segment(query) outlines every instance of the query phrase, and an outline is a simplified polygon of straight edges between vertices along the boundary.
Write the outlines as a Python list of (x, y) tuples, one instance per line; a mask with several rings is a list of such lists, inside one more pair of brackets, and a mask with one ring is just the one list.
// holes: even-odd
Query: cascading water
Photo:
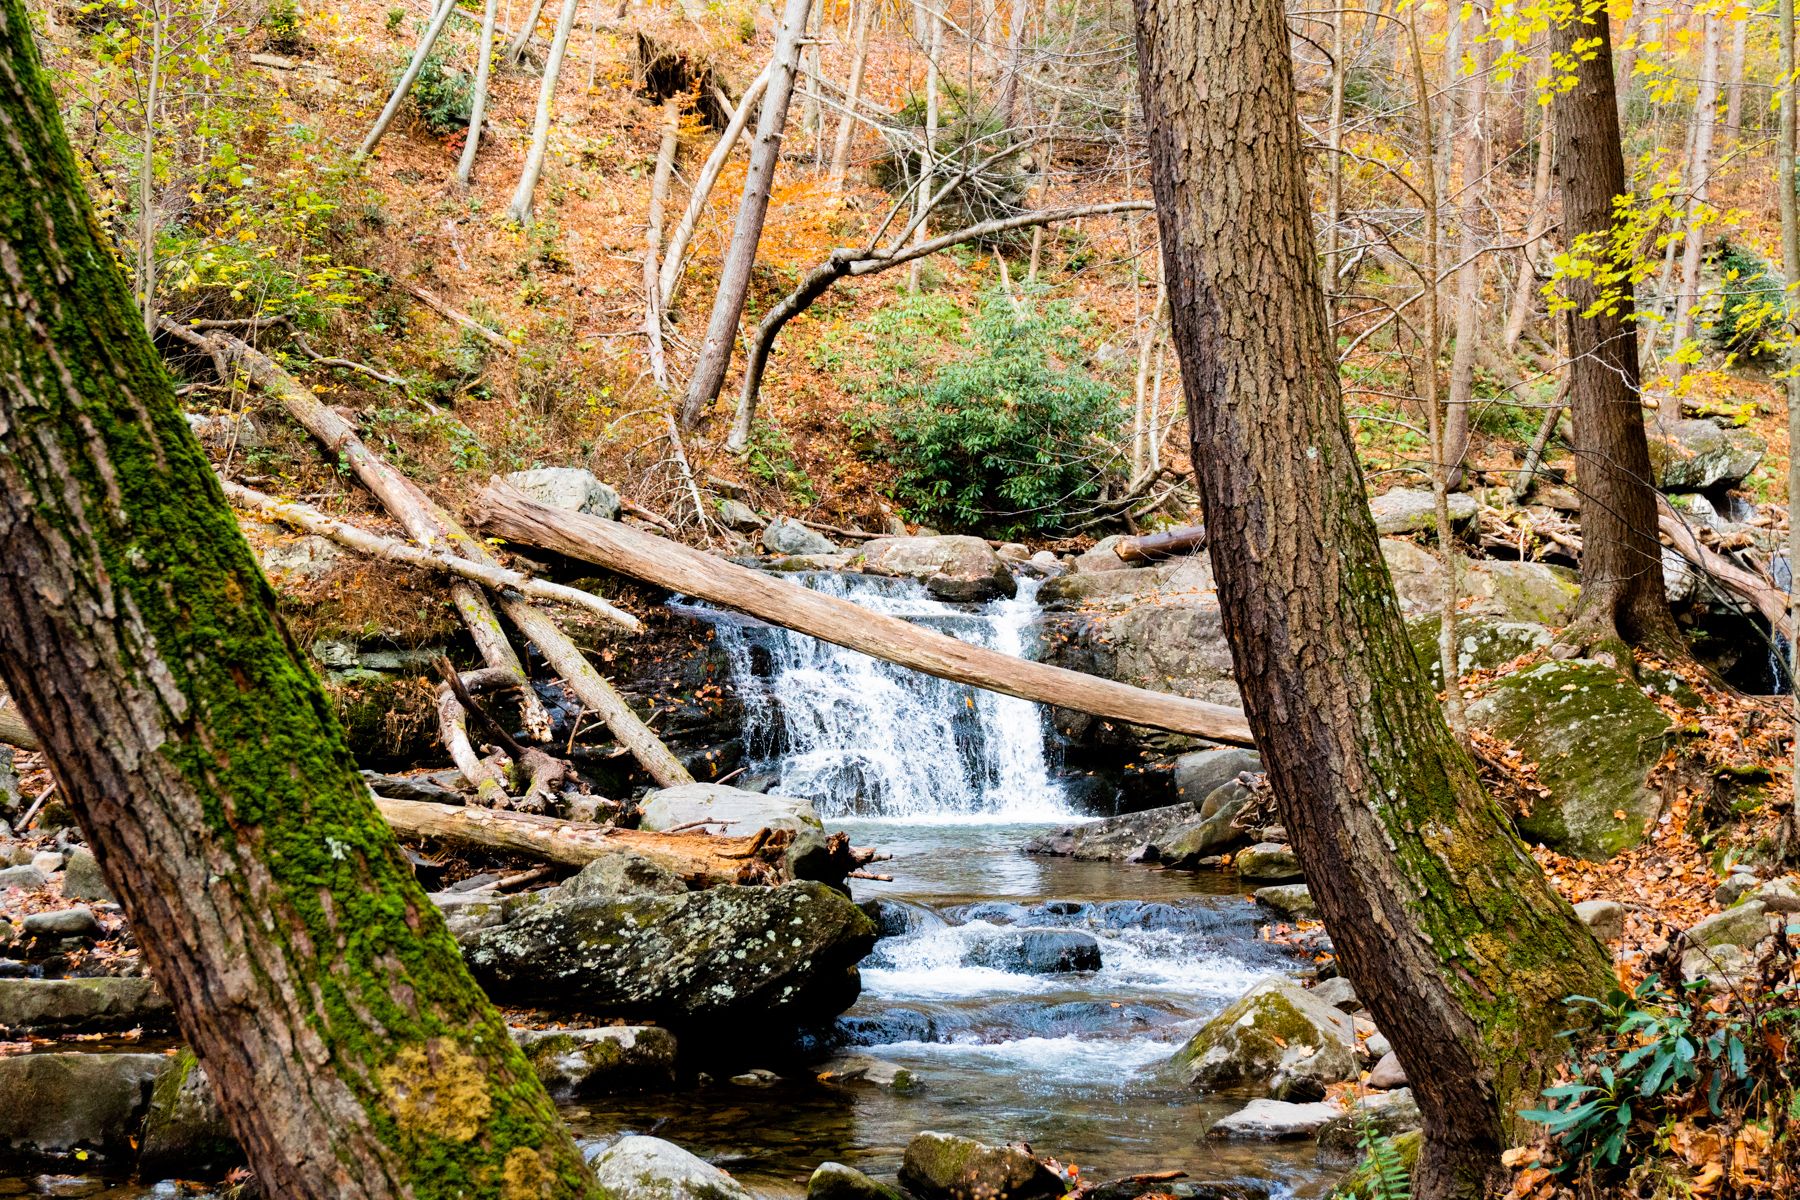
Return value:
[[(781, 793), (812, 799), (825, 816), (944, 817), (1023, 820), (1052, 820), (1068, 812), (1046, 745), (1046, 719), (1038, 704), (944, 681), (788, 630), (695, 604), (679, 606), (713, 623), (746, 710), (746, 738), (761, 767), (778, 772)], [(1037, 614), (1036, 580), (1021, 580), (1016, 597), (974, 608), (941, 603), (914, 581), (855, 575), (815, 574), (793, 577), (813, 590), (846, 599), (874, 612), (903, 618), (1005, 654), (1025, 656), (1029, 629)]]

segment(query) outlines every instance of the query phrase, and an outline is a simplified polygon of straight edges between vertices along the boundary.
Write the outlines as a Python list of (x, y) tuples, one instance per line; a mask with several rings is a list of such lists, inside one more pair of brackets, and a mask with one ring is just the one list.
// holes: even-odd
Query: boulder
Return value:
[(1367, 1087), (1377, 1090), (1392, 1090), (1407, 1086), (1408, 1080), (1396, 1054), (1390, 1050), (1379, 1060), (1371, 1071), (1366, 1081)]
[[(1552, 639), (1549, 629), (1539, 624), (1479, 616), (1459, 617), (1456, 623), (1457, 670), (1460, 677), (1475, 671), (1490, 670), (1549, 645)], [(1415, 654), (1437, 688), (1442, 686), (1442, 673), (1438, 645), (1441, 617), (1434, 614), (1413, 618), (1407, 622), (1408, 636)]]
[(1715, 891), (1714, 901), (1722, 908), (1729, 908), (1745, 895), (1751, 893), (1760, 885), (1761, 881), (1757, 876), (1747, 873), (1736, 873), (1729, 876)]
[(452, 935), (461, 940), (481, 930), (502, 924), (505, 919), (505, 898), (494, 893), (458, 892), (434, 892), (428, 895), (444, 917)]
[(875, 944), (875, 924), (845, 896), (818, 882), (793, 882), (777, 887), (724, 886), (675, 896), (558, 897), (528, 909), (499, 926), (478, 931), (464, 940), (465, 956), (478, 981), (500, 1002), (573, 1007), (595, 1016), (621, 1016), (687, 1028), (702, 1025), (740, 1037), (754, 1029), (783, 1029), (836, 1016), (855, 1000), (860, 984), (856, 965)]
[(190, 1050), (182, 1050), (155, 1085), (144, 1127), (138, 1166), (142, 1178), (151, 1179), (174, 1176), (182, 1178), (215, 1177), (244, 1162), (244, 1154), (227, 1126), (212, 1084)]
[[(1504, 621), (1555, 627), (1566, 624), (1579, 597), (1578, 575), (1566, 568), (1535, 562), (1461, 558), (1458, 575), (1460, 612), (1464, 618), (1489, 617)], [(1405, 617), (1436, 616), (1442, 612), (1445, 576), (1442, 560), (1424, 547), (1400, 539), (1383, 538), (1380, 546)]]
[(1073, 858), (1082, 861), (1137, 861), (1143, 859), (1142, 850), (1168, 838), (1174, 832), (1200, 823), (1199, 805), (1184, 803), (1064, 827), (1031, 837), (1023, 847), (1024, 853)]
[(1556, 850), (1582, 858), (1601, 860), (1640, 843), (1661, 802), (1648, 784), (1649, 773), (1661, 758), (1672, 725), (1659, 707), (1619, 671), (1593, 660), (1549, 661), (1502, 678), (1466, 710), (1470, 725), (1516, 746), (1537, 768), (1537, 782), (1548, 790), (1518, 822), (1521, 833)]
[[(1204, 804), (1215, 791), (1236, 779), (1242, 773), (1261, 773), (1263, 768), (1260, 756), (1255, 750), (1236, 747), (1221, 747), (1183, 754), (1175, 760), (1173, 773), (1177, 793), (1181, 801)], [(1202, 816), (1212, 815), (1203, 811)]]
[(505, 478), (507, 482), (518, 488), (535, 501), (550, 508), (587, 514), (609, 520), (618, 520), (621, 510), (621, 500), (618, 491), (601, 481), (591, 472), (581, 468), (549, 467), (510, 473)]
[(0, 1057), (0, 1144), (0, 1148), (22, 1154), (63, 1155), (86, 1149), (110, 1157), (127, 1158), (150, 1102), (152, 1088), (172, 1061), (162, 1054), (57, 1052)]
[(1765, 905), (1760, 900), (1751, 900), (1702, 920), (1685, 931), (1685, 939), (1694, 946), (1711, 947), (1729, 945), (1747, 949), (1754, 947), (1770, 935), (1771, 931)]
[(764, 526), (764, 519), (747, 504), (738, 499), (725, 499), (718, 502), (716, 513), (717, 519), (729, 529), (741, 532), (756, 532)]
[(1299, 879), (1302, 873), (1297, 857), (1290, 846), (1271, 842), (1263, 842), (1249, 847), (1239, 852), (1234, 861), (1240, 877), (1255, 881), (1286, 881)]
[(879, 1182), (862, 1172), (837, 1162), (824, 1162), (816, 1169), (808, 1180), (806, 1192), (807, 1200), (902, 1200), (901, 1194), (895, 1189)]
[[(1395, 488), (1371, 499), (1369, 507), (1374, 517), (1378, 533), (1385, 536), (1436, 529), (1436, 508), (1433, 493), (1428, 489)], [(1446, 498), (1452, 525), (1463, 525), (1474, 519), (1479, 507), (1475, 499), (1466, 493), (1454, 492)]]
[(657, 1026), (607, 1026), (598, 1028), (514, 1030), (514, 1036), (552, 1097), (560, 1101), (599, 1095), (671, 1087), (674, 1083), (678, 1047), (673, 1033)]
[(654, 1137), (627, 1135), (600, 1154), (593, 1163), (600, 1189), (614, 1200), (754, 1200), (750, 1191), (723, 1171), (670, 1142)]
[(561, 894), (572, 897), (607, 897), (641, 895), (679, 895), (689, 890), (681, 877), (669, 869), (634, 851), (606, 855), (588, 864), (559, 886)]
[(1576, 914), (1598, 939), (1604, 942), (1619, 941), (1625, 934), (1625, 910), (1621, 904), (1608, 900), (1591, 900), (1573, 905)]
[(1707, 419), (1689, 419), (1652, 425), (1648, 432), (1651, 463), (1658, 490), (1670, 492), (1693, 492), (1736, 487), (1758, 467), (1767, 448), (1763, 438), (1745, 428), (1726, 429)]
[(1071, 567), (1075, 573), (1097, 573), (1132, 569), (1133, 565), (1126, 562), (1117, 555), (1116, 548), (1126, 535), (1114, 534), (1102, 539), (1091, 548), (1074, 558)]
[(24, 934), (29, 938), (49, 939), (58, 938), (97, 939), (102, 936), (103, 930), (93, 911), (85, 906), (75, 906), (70, 908), (33, 913), (26, 916), (22, 924)]
[(1763, 904), (1766, 911), (1776, 913), (1791, 913), (1800, 912), (1800, 877), (1790, 875), (1762, 884), (1752, 894), (1753, 899)]
[(353, 557), (350, 552), (329, 539), (314, 535), (296, 535), (283, 526), (240, 512), (237, 516), (239, 527), (245, 534), (264, 572), (277, 584), (307, 583), (331, 574)]
[(835, 553), (839, 548), (823, 535), (789, 518), (780, 517), (767, 524), (761, 532), (760, 540), (764, 550), (770, 554), (793, 555), (822, 555)]
[(1346, 979), (1339, 976), (1317, 982), (1311, 989), (1314, 997), (1342, 1011), (1353, 1013), (1359, 1011), (1363, 1006), (1356, 994), (1353, 985)]
[(981, 537), (944, 535), (933, 537), (878, 538), (865, 543), (860, 558), (862, 569), (870, 574), (919, 580), (938, 599), (953, 602), (979, 602), (1014, 596), (1017, 584), (1001, 557)]
[(1220, 1138), (1266, 1140), (1291, 1140), (1312, 1136), (1328, 1123), (1342, 1114), (1342, 1110), (1333, 1104), (1322, 1102), (1295, 1103), (1269, 1099), (1255, 1099), (1242, 1109), (1215, 1122), (1208, 1130), (1208, 1136)]
[(1318, 909), (1306, 884), (1284, 884), (1257, 889), (1254, 894), (1255, 901), (1292, 920), (1315, 920), (1318, 916)]
[(1269, 980), (1256, 986), (1209, 1021), (1170, 1061), (1181, 1080), (1199, 1091), (1240, 1084), (1263, 1088), (1276, 1099), (1312, 1100), (1323, 1096), (1326, 1085), (1356, 1078), (1355, 1028), (1350, 1017), (1311, 993), (1285, 981)]
[(62, 887), (62, 895), (68, 899), (113, 902), (114, 898), (109, 891), (93, 854), (86, 847), (74, 849), (65, 865)]
[(970, 1138), (935, 1132), (921, 1132), (908, 1143), (899, 1173), (900, 1185), (922, 1200), (1050, 1200), (1068, 1190), (1064, 1180), (1020, 1147), (987, 1145)]
[(29, 892), (34, 892), (46, 887), (47, 879), (43, 872), (28, 864), (23, 864), (0, 869), (0, 893), (13, 889)]
[(154, 1029), (173, 1023), (171, 1004), (150, 979), (143, 977), (94, 977), (86, 978), (37, 979), (31, 978), (0, 979), (0, 1034), (10, 1033), (14, 1037), (30, 1034), (92, 1033), (140, 1027)]
[(1003, 929), (979, 938), (964, 953), (962, 960), (964, 966), (993, 968), (1011, 973), (1036, 975), (1098, 971), (1102, 965), (1101, 950), (1097, 939), (1090, 934), (1068, 930), (1025, 930)]
[(809, 800), (751, 792), (723, 784), (691, 783), (653, 792), (641, 802), (639, 828), (653, 832), (666, 832), (703, 821), (713, 822), (706, 827), (711, 833), (732, 836), (749, 836), (761, 829), (820, 830), (823, 825)]

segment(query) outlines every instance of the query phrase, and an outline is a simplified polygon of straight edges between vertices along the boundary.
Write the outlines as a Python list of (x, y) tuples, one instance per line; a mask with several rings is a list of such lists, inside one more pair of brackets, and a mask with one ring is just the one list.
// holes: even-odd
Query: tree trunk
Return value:
[(470, 183), (485, 114), (491, 68), (497, 0), (486, 0), (482, 27), (478, 43), (476, 76), (473, 84), (470, 120), (464, 146), (456, 173), (457, 182), (465, 186)]
[(1454, 490), (1462, 485), (1471, 428), (1470, 406), (1473, 398), (1477, 342), (1479, 337), (1481, 257), (1485, 244), (1482, 227), (1486, 212), (1488, 137), (1488, 101), (1487, 76), (1489, 49), (1486, 36), (1488, 13), (1479, 4), (1469, 9), (1470, 73), (1461, 88), (1463, 107), (1454, 151), (1462, 172), (1457, 202), (1460, 240), (1456, 284), (1455, 345), (1445, 411), (1444, 458), (1447, 486)]
[[(1776, 149), (1781, 245), (1784, 274), (1790, 298), (1800, 294), (1800, 199), (1796, 196), (1797, 157), (1800, 151), (1800, 81), (1797, 77), (1795, 0), (1779, 0), (1777, 17), (1780, 60), (1779, 118)], [(1789, 528), (1787, 554), (1790, 576), (1788, 617), (1790, 629), (1800, 629), (1800, 588), (1793, 585), (1794, 566), (1800, 563), (1800, 522), (1794, 519), (1800, 496), (1800, 456), (1790, 453), (1788, 475)], [(1794, 731), (1793, 760), (1788, 822), (1790, 827), (1800, 821), (1800, 689), (1792, 682), (1800, 679), (1800, 638), (1790, 637), (1789, 673)], [(1800, 446), (1800, 364), (1795, 347), (1790, 347), (1786, 391), (1789, 446)]]
[[(1582, 502), (1581, 599), (1572, 639), (1590, 644), (1620, 639), (1680, 655), (1682, 645), (1666, 602), (1650, 460), (1640, 404), (1636, 333), (1630, 289), (1588, 314), (1600, 294), (1591, 278), (1572, 278), (1567, 287), (1574, 308), (1567, 314), (1571, 380), (1570, 393), (1577, 490)], [(1591, 254), (1611, 255), (1615, 199), (1627, 192), (1607, 20), (1590, 18), (1551, 23), (1552, 51), (1576, 63), (1577, 84), (1554, 98), (1552, 108), (1557, 165), (1563, 197), (1563, 244), (1573, 247), (1578, 237), (1595, 241)]]
[(996, 106), (999, 116), (999, 126), (1002, 131), (1011, 130), (1015, 124), (1017, 101), (1018, 82), (1029, 9), (1028, 0), (1012, 0), (1009, 16), (1006, 57), (1006, 62)]
[(706, 334), (678, 417), (682, 428), (694, 426), (720, 392), (731, 358), (770, 197), (799, 60), (799, 44), (807, 22), (811, 0), (786, 0), (758, 121), (757, 131), (731, 240), (726, 253)]
[(1538, 294), (1537, 247), (1542, 240), (1549, 221), (1549, 208), (1554, 141), (1553, 125), (1546, 114), (1540, 121), (1533, 193), (1533, 205), (1520, 255), (1520, 262), (1510, 309), (1502, 337), (1503, 348), (1509, 355), (1515, 350), (1534, 309), (1534, 297)]
[(0, 346), (7, 384), (0, 386), (0, 672), (44, 746), (62, 794), (72, 805), (265, 1193), (300, 1200), (465, 1196), (597, 1197), (600, 1191), (536, 1076), (463, 966), (458, 949), (373, 806), (318, 682), (280, 624), (275, 601), (186, 422), (89, 207), (19, 0), (3, 0), (0, 24)]
[(361, 162), (371, 154), (387, 131), (416, 80), (456, 6), (456, 0), (443, 0), (418, 44), (408, 65), (391, 93), (383, 110), (353, 157), (353, 161)]
[(1519, 1130), (1516, 1115), (1563, 1053), (1556, 1033), (1571, 1020), (1560, 1001), (1572, 991), (1611, 986), (1610, 960), (1536, 866), (1450, 733), (1409, 641), (1380, 550), (1341, 396), (1316, 263), (1285, 14), (1279, 0), (1232, 0), (1216, 5), (1137, 0), (1138, 59), (1173, 320), (1201, 489), (1224, 623), (1250, 719), (1286, 826), (1348, 976), (1397, 1051), (1421, 1103), (1427, 1132), (1416, 1187), (1421, 1200), (1478, 1197)]
[(713, 188), (747, 121), (757, 111), (757, 103), (765, 92), (770, 74), (766, 67), (747, 88), (697, 178), (682, 218), (670, 239), (660, 272), (661, 308), (666, 314), (673, 305), (682, 276), (682, 270), (687, 248)]
[[(1698, 94), (1695, 107), (1693, 148), (1690, 160), (1689, 193), (1684, 229), (1682, 262), (1668, 374), (1672, 382), (1678, 384), (1686, 373), (1682, 352), (1693, 335), (1694, 314), (1700, 300), (1700, 274), (1705, 244), (1704, 232), (1709, 221), (1708, 204), (1718, 110), (1721, 29), (1719, 16), (1710, 12), (1703, 17), (1703, 52)], [(1662, 418), (1671, 422), (1679, 417), (1679, 396), (1671, 396)]]
[[(927, 72), (925, 88), (926, 112), (923, 147), (921, 152), (919, 178), (916, 183), (914, 227), (915, 244), (921, 244), (926, 240), (928, 219), (932, 202), (932, 185), (936, 164), (939, 118), (939, 65), (945, 21), (942, 14), (932, 8), (929, 17), (931, 28), (927, 57)], [(908, 291), (915, 294), (918, 290), (921, 259), (915, 258), (909, 267)]]
[(656, 164), (647, 223), (646, 248), (643, 272), (645, 296), (645, 328), (654, 384), (659, 394), (667, 392), (669, 383), (663, 340), (663, 313), (659, 268), (663, 236), (664, 210), (678, 146), (680, 118), (680, 99), (671, 96), (663, 102), (663, 131)]
[(507, 211), (509, 217), (522, 225), (531, 218), (535, 188), (541, 175), (547, 151), (554, 99), (558, 79), (580, 0), (564, 0), (545, 67), (534, 118), (533, 137), (517, 187)]
[(476, 516), (481, 527), (508, 540), (538, 546), (692, 596), (741, 610), (769, 622), (941, 678), (1011, 695), (1145, 726), (1241, 744), (1249, 740), (1241, 713), (1228, 707), (1142, 689), (989, 650), (736, 565), (678, 543), (613, 522), (538, 505), (516, 489), (495, 480), (476, 499)]
[(531, 0), (530, 5), (512, 41), (508, 44), (504, 56), (504, 62), (509, 67), (517, 66), (530, 40), (534, 35), (546, 0)]
[(853, 55), (846, 86), (845, 109), (836, 134), (828, 172), (828, 186), (834, 191), (842, 190), (847, 172), (850, 151), (856, 123), (856, 112), (866, 66), (868, 46), (874, 16), (878, 7), (878, 0), (860, 0), (854, 20), (854, 35)]
[(1750, 20), (1748, 13), (1734, 17), (1732, 43), (1726, 73), (1726, 93), (1725, 126), (1727, 135), (1735, 143), (1741, 140), (1741, 129), (1748, 35)]

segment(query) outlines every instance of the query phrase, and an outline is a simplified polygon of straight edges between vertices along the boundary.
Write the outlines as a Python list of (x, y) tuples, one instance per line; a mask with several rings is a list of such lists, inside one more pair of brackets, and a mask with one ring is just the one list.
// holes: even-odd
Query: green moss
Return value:
[[(371, 1137), (420, 1199), (495, 1193), (515, 1149), (543, 1150), (548, 1196), (591, 1196), (596, 1190), (547, 1096), (495, 1011), (469, 978), (454, 942), (370, 802), (323, 689), (277, 620), (274, 596), (242, 538), (94, 221), (35, 52), (21, 0), (0, 2), (0, 138), (0, 241), (8, 255), (0, 314), (0, 432), (6, 444), (0, 491), (27, 523), (4, 533), (66, 565), (67, 581), (39, 581), (77, 593), (78, 602), (51, 610), (57, 642), (101, 665), (81, 686), (130, 714), (163, 761), (141, 777), (163, 781), (164, 795), (76, 795), (89, 829), (103, 846), (126, 806), (180, 820), (168, 805), (194, 799), (212, 903), (254, 915), (269, 949), (245, 956), (248, 1012), (296, 1012), (328, 1056), (325, 1070), (360, 1101), (369, 1127), (346, 1121), (329, 1132), (346, 1160), (367, 1154)], [(489, 1098), (471, 1136), (403, 1119), (381, 1078), (424, 1048), (468, 1069), (457, 1076)], [(171, 968), (206, 972), (217, 967), (169, 946)]]

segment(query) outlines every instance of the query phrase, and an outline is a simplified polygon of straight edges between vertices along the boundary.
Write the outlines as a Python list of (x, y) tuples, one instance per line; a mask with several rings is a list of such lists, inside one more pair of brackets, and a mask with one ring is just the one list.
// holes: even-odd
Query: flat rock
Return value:
[[(1387, 536), (1435, 528), (1436, 516), (1435, 499), (1431, 490), (1396, 488), (1372, 498), (1369, 505), (1379, 534)], [(1477, 500), (1465, 493), (1453, 492), (1446, 499), (1452, 525), (1461, 525), (1473, 520), (1478, 510)]]
[(752, 792), (721, 784), (693, 783), (653, 792), (641, 802), (640, 828), (651, 832), (665, 832), (707, 820), (709, 832), (731, 836), (749, 836), (762, 829), (821, 830), (823, 825), (809, 800)]
[(678, 1047), (672, 1032), (657, 1026), (608, 1026), (576, 1029), (513, 1030), (513, 1034), (554, 1100), (573, 1100), (599, 1095), (670, 1087), (674, 1084)]
[(464, 940), (465, 957), (479, 982), (500, 1002), (572, 1007), (596, 1016), (619, 1016), (683, 1027), (702, 1025), (741, 1036), (752, 1029), (779, 1029), (835, 1016), (853, 1003), (860, 988), (856, 965), (875, 944), (875, 924), (844, 896), (819, 882), (793, 882), (775, 888), (723, 886), (676, 896), (592, 897), (557, 898), (523, 911), (502, 925), (479, 931)]
[(0, 893), (14, 888), (26, 892), (35, 892), (46, 886), (47, 879), (43, 872), (28, 864), (0, 868)]
[(445, 919), (453, 936), (463, 939), (481, 930), (502, 924), (505, 919), (505, 897), (492, 893), (443, 891), (427, 894)]
[(88, 1033), (141, 1027), (162, 1028), (173, 1022), (172, 1010), (168, 1000), (146, 977), (95, 977), (52, 979), (0, 979), (0, 1032), (13, 1034)]
[(27, 937), (44, 938), (75, 938), (96, 939), (102, 935), (102, 928), (93, 911), (84, 905), (71, 908), (33, 913), (26, 916), (22, 924), (23, 932)]
[(1359, 1097), (1348, 1112), (1342, 1113), (1317, 1131), (1317, 1139), (1322, 1150), (1346, 1156), (1361, 1157), (1364, 1137), (1392, 1137), (1422, 1128), (1422, 1115), (1410, 1088), (1400, 1088), (1390, 1091), (1373, 1093)]
[(1608, 900), (1591, 900), (1573, 905), (1576, 914), (1598, 939), (1604, 942), (1618, 941), (1623, 937), (1625, 928), (1625, 910), (1621, 904)]
[(1063, 1179), (1019, 1147), (988, 1145), (966, 1137), (929, 1131), (918, 1134), (908, 1143), (898, 1177), (903, 1188), (924, 1200), (1049, 1200), (1062, 1195), (1066, 1189)]
[(1323, 1102), (1294, 1103), (1268, 1099), (1253, 1100), (1242, 1109), (1215, 1122), (1207, 1132), (1210, 1137), (1255, 1140), (1288, 1140), (1310, 1137), (1343, 1112), (1335, 1105)]
[(1299, 862), (1291, 847), (1283, 844), (1264, 842), (1249, 847), (1239, 852), (1233, 862), (1241, 878), (1249, 880), (1282, 882), (1301, 878), (1302, 874)]
[(591, 515), (617, 521), (621, 510), (620, 496), (615, 489), (599, 480), (593, 473), (581, 468), (549, 467), (510, 473), (505, 477), (507, 482), (518, 488), (535, 501), (548, 507)]
[(807, 1200), (902, 1200), (901, 1194), (896, 1190), (851, 1167), (835, 1162), (825, 1162), (819, 1166), (808, 1180), (806, 1194)]
[(1014, 596), (1017, 584), (1004, 562), (983, 538), (959, 535), (942, 535), (933, 537), (897, 537), (873, 539), (865, 544), (859, 557), (861, 568), (870, 574), (913, 579), (923, 583), (936, 598), (952, 602), (980, 602)]
[(0, 1147), (22, 1154), (62, 1155), (85, 1149), (109, 1157), (127, 1157), (149, 1104), (153, 1087), (172, 1062), (165, 1054), (75, 1052), (14, 1055), (0, 1058)]
[(654, 1137), (627, 1135), (601, 1153), (593, 1164), (600, 1188), (614, 1200), (754, 1200), (749, 1190), (729, 1175), (673, 1143)]
[(1170, 1061), (1181, 1080), (1199, 1091), (1237, 1085), (1265, 1088), (1276, 1099), (1311, 1100), (1321, 1098), (1327, 1085), (1356, 1077), (1355, 1030), (1351, 1017), (1309, 992), (1279, 979), (1260, 983), (1213, 1018)]
[(899, 1093), (909, 1092), (917, 1088), (920, 1082), (914, 1072), (904, 1066), (866, 1055), (842, 1055), (828, 1061), (815, 1071), (815, 1077), (822, 1082), (843, 1084), (860, 1083)]

